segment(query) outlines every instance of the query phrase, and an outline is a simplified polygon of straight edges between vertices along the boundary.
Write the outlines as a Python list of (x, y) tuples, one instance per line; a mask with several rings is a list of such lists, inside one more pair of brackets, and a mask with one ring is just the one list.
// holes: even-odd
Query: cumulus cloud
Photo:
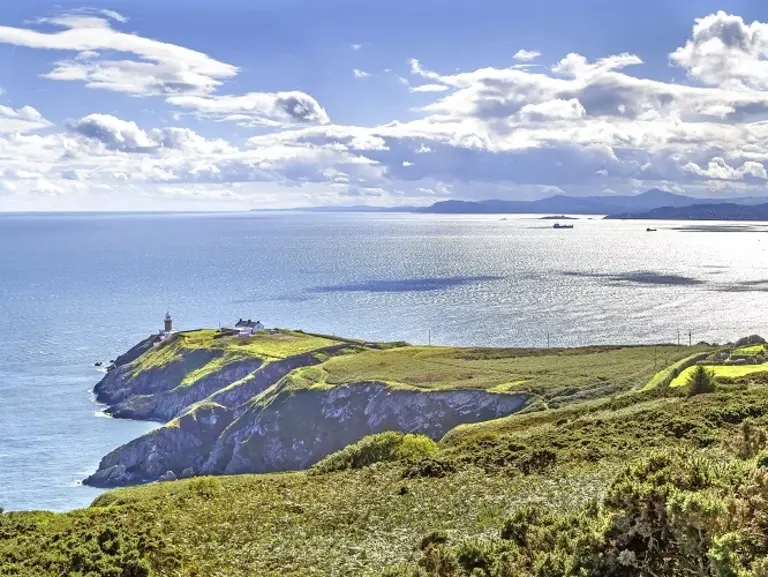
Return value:
[(72, 130), (88, 139), (100, 142), (109, 149), (125, 151), (149, 151), (159, 145), (150, 139), (146, 133), (137, 126), (135, 122), (123, 120), (108, 114), (92, 114), (72, 123)]
[(371, 76), (371, 74), (367, 72), (363, 71), (359, 69), (353, 69), (353, 74), (355, 78), (366, 78)]
[[(207, 138), (185, 127), (142, 127), (132, 121), (105, 114), (91, 114), (71, 123), (65, 133), (0, 133), (0, 169), (6, 177), (5, 194), (17, 195), (24, 190), (76, 190), (80, 187), (142, 187), (180, 197), (179, 188), (194, 187), (194, 198), (245, 199), (255, 189), (278, 202), (281, 197), (319, 203), (354, 197), (376, 203), (433, 201), (435, 196), (528, 198), (556, 193), (639, 192), (652, 187), (702, 194), (760, 193), (768, 177), (768, 90), (763, 90), (764, 26), (719, 12), (694, 22), (690, 38), (668, 48), (670, 62), (687, 70), (691, 81), (684, 83), (648, 79), (636, 72), (643, 59), (633, 54), (617, 54), (591, 59), (577, 53), (565, 54), (550, 68), (520, 64), (520, 54), (505, 67), (486, 67), (460, 72), (441, 72), (416, 59), (409, 60), (415, 103), (406, 122), (396, 120), (375, 126), (334, 125), (321, 104), (304, 92), (257, 92), (228, 96), (203, 86), (173, 94), (161, 89), (169, 104), (203, 119), (232, 121), (261, 128), (243, 145)], [(94, 42), (72, 48), (80, 64), (103, 63), (103, 55), (115, 50)], [(81, 14), (71, 30), (98, 30), (108, 38), (116, 33), (102, 15)], [(45, 122), (31, 110), (0, 108), (0, 132), (5, 121)], [(135, 62), (157, 66), (159, 61), (140, 57)], [(231, 197), (215, 193), (240, 187)], [(225, 77), (208, 74), (216, 83)], [(125, 72), (120, 83), (133, 75)]]
[(527, 62), (534, 60), (540, 56), (541, 56), (541, 53), (535, 50), (520, 49), (513, 57), (516, 60)]
[(683, 47), (677, 49), (670, 56), (671, 62), (686, 69), (690, 76), (707, 85), (738, 89), (750, 89), (765, 90), (768, 86), (768, 24), (760, 22), (746, 23), (740, 16), (730, 15), (723, 11), (696, 20), (692, 36)]
[(696, 175), (718, 180), (742, 180), (748, 177), (764, 180), (768, 179), (768, 175), (764, 166), (758, 162), (750, 161), (746, 161), (739, 167), (732, 167), (723, 157), (714, 157), (708, 163), (707, 168), (702, 168), (694, 162), (690, 162), (683, 167), (685, 171)]

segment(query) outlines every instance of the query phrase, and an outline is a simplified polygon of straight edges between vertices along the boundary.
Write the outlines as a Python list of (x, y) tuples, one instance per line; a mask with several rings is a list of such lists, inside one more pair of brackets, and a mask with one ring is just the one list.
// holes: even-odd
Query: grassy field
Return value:
[(661, 386), (665, 383), (674, 378), (674, 374), (683, 371), (686, 366), (695, 363), (696, 360), (702, 358), (708, 353), (712, 351), (712, 347), (698, 346), (691, 348), (696, 352), (674, 362), (657, 373), (644, 385), (643, 390), (649, 390)]
[(370, 350), (335, 357), (320, 365), (297, 371), (291, 378), (293, 387), (329, 387), (353, 382), (378, 381), (397, 387), (410, 387), (422, 389), (470, 388), (509, 392), (524, 392), (550, 400), (596, 396), (639, 388), (651, 379), (659, 368), (705, 350), (700, 347), (604, 347), (556, 350), (527, 349), (463, 349), (444, 347), (420, 347), (410, 346), (385, 350)]
[[(586, 538), (612, 519), (613, 495), (621, 486), (626, 463), (665, 451), (692, 451), (697, 457), (684, 459), (685, 464), (717, 459), (721, 471), (749, 471), (748, 459), (768, 444), (768, 437), (744, 432), (744, 420), (764, 428), (768, 405), (768, 389), (742, 390), (690, 398), (665, 388), (533, 414), (519, 415), (490, 423), (461, 427), (437, 445), (437, 453), (422, 461), (380, 463), (336, 473), (297, 473), (194, 479), (112, 491), (97, 499), (93, 507), (67, 514), (17, 513), (0, 515), (0, 575), (43, 577), (80, 574), (185, 577), (209, 575), (240, 577), (255, 575), (364, 577), (382, 575), (386, 566), (399, 565), (403, 570), (386, 575), (445, 577), (470, 576), (458, 565), (452, 571), (413, 573), (426, 565), (423, 539), (447, 540), (445, 555), (455, 555), (460, 563), (464, 546), (479, 545), (490, 562), (501, 553), (495, 547), (513, 519), (529, 515), (531, 505), (567, 521), (577, 551), (551, 549), (553, 542), (536, 543), (532, 562), (543, 563), (538, 554), (577, 555), (603, 545)], [(580, 537), (573, 533), (599, 506), (608, 515)], [(577, 575), (566, 570), (554, 572), (491, 573), (481, 575)], [(604, 568), (583, 575), (609, 575)], [(751, 439), (747, 455), (740, 439)], [(608, 544), (619, 538), (615, 529)], [(676, 558), (665, 555), (665, 564)], [(602, 560), (611, 556), (600, 550)]]
[[(733, 379), (738, 378), (757, 373), (764, 373), (768, 372), (768, 364), (763, 364), (759, 365), (736, 365), (728, 366), (722, 365), (710, 366), (706, 367), (717, 377), (725, 377)], [(695, 369), (695, 367), (689, 367), (673, 380), (670, 386), (675, 387), (682, 387), (687, 385), (689, 377)]]
[(732, 351), (731, 355), (742, 356), (753, 356), (761, 354), (765, 350), (765, 346), (761, 344), (752, 345), (740, 347)]

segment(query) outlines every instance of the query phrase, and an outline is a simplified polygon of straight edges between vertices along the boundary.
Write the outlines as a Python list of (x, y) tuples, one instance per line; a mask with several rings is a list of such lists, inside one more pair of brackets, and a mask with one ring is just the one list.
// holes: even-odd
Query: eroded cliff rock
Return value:
[[(332, 384), (305, 379), (292, 380), (296, 372), (339, 356), (381, 347), (362, 343), (343, 342), (276, 360), (222, 356), (221, 350), (159, 350), (149, 338), (120, 358), (113, 368), (95, 388), (98, 400), (110, 405), (108, 412), (118, 417), (170, 421), (164, 426), (106, 454), (95, 473), (83, 481), (92, 486), (109, 487), (188, 477), (200, 474), (259, 473), (303, 469), (364, 436), (389, 430), (421, 433), (437, 439), (459, 424), (491, 420), (519, 411), (527, 402), (527, 395), (462, 388), (434, 390), (369, 381)], [(308, 369), (322, 376), (323, 367)]]

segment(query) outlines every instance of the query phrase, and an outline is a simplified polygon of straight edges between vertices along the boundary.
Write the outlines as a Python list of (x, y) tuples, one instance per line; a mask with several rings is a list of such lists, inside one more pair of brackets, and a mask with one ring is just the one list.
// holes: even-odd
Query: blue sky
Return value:
[(449, 198), (531, 199), (554, 194), (627, 194), (655, 187), (705, 196), (764, 195), (768, 151), (768, 4), (758, 1), (648, 1), (644, 2), (540, 0), (536, 2), (391, 0), (371, 2), (300, 0), (119, 0), (89, 4), (30, 0), (0, 5), (0, 210), (229, 210), (335, 204), (425, 204)]

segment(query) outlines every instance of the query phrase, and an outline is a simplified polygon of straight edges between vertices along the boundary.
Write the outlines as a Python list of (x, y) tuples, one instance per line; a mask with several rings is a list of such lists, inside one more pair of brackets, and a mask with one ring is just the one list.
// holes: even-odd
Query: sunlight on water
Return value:
[(158, 425), (115, 420), (102, 413), (88, 392), (102, 375), (92, 365), (110, 360), (158, 328), (167, 309), (172, 311), (180, 328), (218, 326), (241, 317), (259, 318), (269, 326), (289, 327), (373, 340), (405, 340), (440, 344), (506, 346), (545, 346), (568, 346), (604, 343), (675, 342), (678, 337), (721, 342), (754, 333), (767, 332), (758, 311), (768, 308), (768, 238), (765, 226), (722, 224), (577, 220), (573, 230), (557, 230), (535, 217), (386, 215), (254, 214), (244, 215), (0, 216), (0, 372), (0, 507), (62, 509), (87, 505), (99, 492), (73, 483), (95, 469), (102, 455)]

